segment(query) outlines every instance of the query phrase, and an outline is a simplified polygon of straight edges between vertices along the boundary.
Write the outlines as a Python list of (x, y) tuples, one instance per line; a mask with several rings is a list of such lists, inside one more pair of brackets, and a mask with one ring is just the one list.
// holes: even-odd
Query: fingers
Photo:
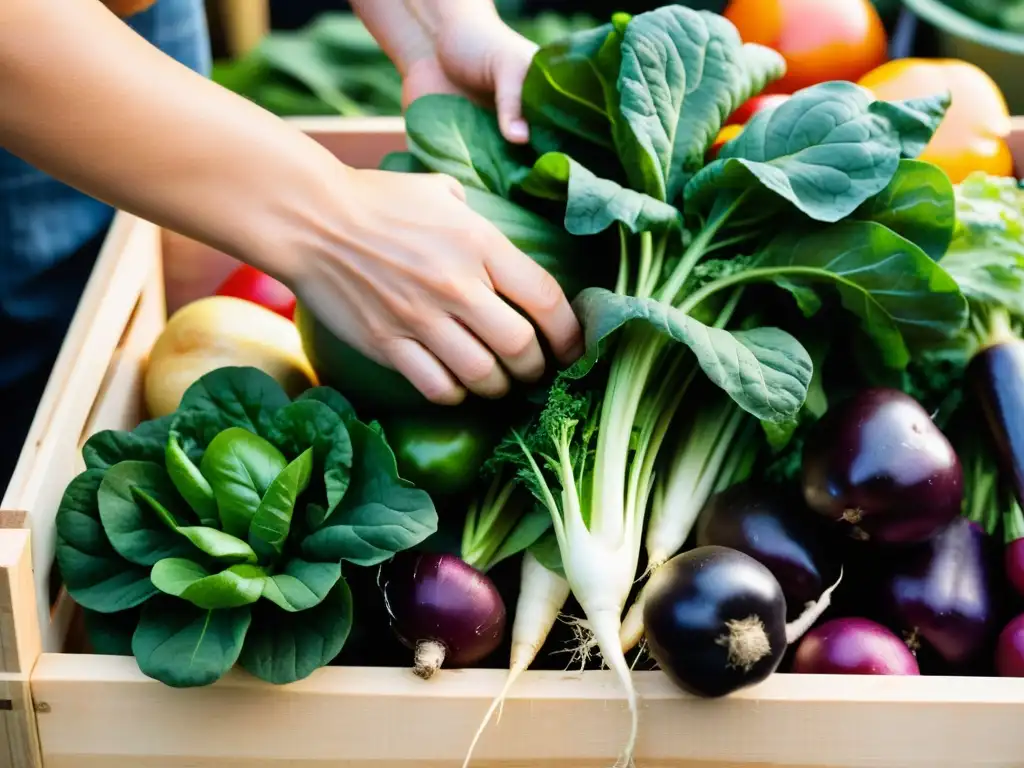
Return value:
[(566, 297), (555, 279), (545, 270), (528, 257), (514, 250), (503, 250), (486, 260), (486, 266), (496, 292), (505, 297), (523, 310), (536, 324), (547, 339), (556, 357), (565, 364), (573, 363), (583, 353), (583, 340), (580, 325)]
[(384, 351), (384, 355), (391, 365), (411, 383), (429, 400), (439, 405), (455, 406), (459, 404), (465, 399), (466, 391), (438, 359), (419, 342), (408, 338), (397, 338), (390, 342)]
[(465, 387), (479, 396), (487, 398), (498, 398), (507, 393), (510, 385), (509, 378), (491, 351), (456, 319), (448, 317), (434, 321), (424, 327), (419, 334), (425, 347), (438, 358)]
[(440, 185), (446, 189), (455, 197), (462, 202), (466, 202), (466, 197), (465, 190), (461, 183), (453, 177), (446, 174), (438, 173), (434, 173), (429, 175), (438, 182)]
[(529, 64), (529, 59), (525, 58), (516, 64), (505, 67), (499, 74), (495, 83), (495, 104), (500, 130), (506, 140), (512, 143), (523, 144), (529, 140), (529, 127), (522, 114), (522, 92), (523, 84)]
[(515, 377), (523, 381), (535, 381), (542, 376), (545, 366), (544, 355), (532, 325), (519, 313), (493, 292), (493, 288), (482, 283), (479, 290), (466, 297), (466, 306), (462, 318), (467, 327), (500, 359), (506, 369)]

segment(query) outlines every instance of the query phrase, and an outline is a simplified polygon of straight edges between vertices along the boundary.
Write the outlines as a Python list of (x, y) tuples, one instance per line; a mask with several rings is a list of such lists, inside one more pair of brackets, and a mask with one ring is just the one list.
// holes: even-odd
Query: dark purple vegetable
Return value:
[(997, 642), (995, 663), (997, 674), (1004, 677), (1024, 677), (1024, 615), (1020, 615), (1009, 622), (1000, 634)]
[(830, 409), (812, 430), (805, 445), (803, 457), (803, 493), (808, 506), (820, 514), (849, 526), (849, 531), (854, 537), (888, 543), (910, 543), (928, 540), (960, 514), (963, 495), (963, 471), (951, 443), (932, 422), (924, 408), (911, 397), (895, 389), (876, 388), (863, 391)]
[(966, 370), (966, 380), (980, 403), (989, 429), (999, 462), (1011, 483), (1019, 503), (1024, 505), (1024, 340), (1016, 338), (1001, 338), (974, 354)]
[(381, 568), (378, 582), (393, 629), (400, 641), (415, 651), (414, 673), (427, 680), (444, 664), (450, 667), (463, 667), (477, 663), (494, 651), (501, 642), (506, 627), (506, 608), (498, 591), (489, 578), (454, 555), (410, 552), (400, 554)]
[(916, 659), (904, 641), (884, 626), (864, 618), (838, 618), (825, 623), (813, 629), (801, 640), (794, 657), (792, 672), (804, 674), (904, 675), (919, 675), (920, 671)]
[(713, 496), (702, 510), (696, 526), (696, 546), (718, 545), (735, 549), (752, 557), (767, 567), (780, 583), (787, 602), (789, 620), (797, 619), (809, 603), (816, 602), (828, 585), (834, 582), (838, 569), (829, 565), (835, 562), (835, 554), (828, 545), (826, 533), (816, 524), (817, 520), (808, 518), (801, 502), (796, 500), (797, 507), (775, 487), (743, 482)]
[(977, 525), (961, 517), (924, 546), (909, 551), (892, 565), (886, 581), (884, 598), (889, 611), (911, 634), (913, 642), (922, 641), (931, 646), (946, 662), (956, 665), (967, 663), (979, 653), (992, 635), (995, 611), (992, 577), (987, 558), (987, 537)]
[(786, 601), (779, 583), (765, 566), (744, 553), (722, 546), (704, 546), (676, 555), (655, 572), (648, 583), (643, 615), (647, 642), (652, 656), (664, 672), (685, 691), (703, 697), (719, 697), (762, 681), (776, 670), (787, 648), (786, 623)]

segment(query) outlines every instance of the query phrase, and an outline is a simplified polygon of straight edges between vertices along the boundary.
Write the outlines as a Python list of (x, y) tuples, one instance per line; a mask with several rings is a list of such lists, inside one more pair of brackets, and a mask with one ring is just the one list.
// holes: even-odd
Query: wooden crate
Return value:
[[(327, 768), (447, 768), (460, 765), (471, 735), (505, 675), (499, 670), (446, 671), (427, 683), (403, 669), (326, 667), (299, 683), (275, 688), (237, 670), (207, 689), (175, 690), (142, 675), (132, 658), (66, 653), (76, 611), (64, 593), (51, 601), (49, 579), (54, 543), (54, 516), (65, 485), (82, 467), (79, 448), (89, 435), (106, 428), (130, 429), (140, 419), (142, 374), (148, 350), (164, 325), (167, 309), (210, 292), (235, 262), (133, 217), (118, 214), (53, 373), (0, 512), (0, 768)], [(687, 768), (746, 766), (858, 768), (1024, 767), (1024, 680), (935, 677), (845, 677), (777, 675), (757, 687), (722, 700), (695, 700), (679, 693), (659, 671), (634, 675), (643, 700), (638, 765)], [(626, 735), (628, 716), (621, 688), (610, 672), (565, 673), (529, 672), (513, 690), (500, 723), (491, 726), (478, 749), (475, 764), (483, 768), (585, 768), (611, 765)], [(369, 167), (403, 142), (400, 120), (299, 120), (299, 124), (347, 163)], [(1020, 165), (1024, 168), (1024, 123), (1013, 138)]]

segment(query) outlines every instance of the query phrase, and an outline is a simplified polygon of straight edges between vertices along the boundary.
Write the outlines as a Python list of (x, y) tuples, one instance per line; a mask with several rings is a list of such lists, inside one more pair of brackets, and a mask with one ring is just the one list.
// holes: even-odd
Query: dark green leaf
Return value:
[(602, 341), (625, 324), (639, 321), (648, 324), (653, 330), (687, 346), (693, 351), (701, 368), (714, 383), (725, 391), (743, 408), (760, 419), (773, 422), (783, 421), (796, 415), (804, 401), (812, 372), (811, 359), (797, 340), (779, 329), (765, 328), (734, 332), (707, 326), (671, 306), (652, 299), (641, 299), (600, 289), (586, 289), (574, 302), (574, 308), (585, 330), (587, 355), (575, 368), (582, 374), (596, 361)]
[(685, 190), (687, 204), (708, 213), (721, 198), (731, 199), (745, 191), (762, 187), (782, 198), (813, 219), (832, 223), (851, 215), (863, 202), (882, 191), (892, 180), (902, 156), (902, 137), (928, 131), (918, 123), (911, 126), (882, 117), (870, 92), (852, 83), (837, 80), (803, 89), (778, 106), (755, 114), (738, 138), (724, 145), (717, 159), (692, 178)]
[(230, 609), (252, 604), (261, 596), (267, 576), (262, 568), (249, 564), (233, 565), (220, 572), (212, 574), (197, 562), (183, 558), (166, 558), (155, 564), (150, 575), (152, 582), (161, 592), (183, 599), (204, 610)]
[(115, 613), (102, 613), (87, 609), (83, 609), (84, 624), (91, 653), (102, 655), (132, 656), (132, 638), (140, 619), (141, 609), (137, 607)]
[(341, 578), (341, 565), (337, 563), (326, 563), (308, 562), (299, 558), (289, 560), (283, 571), (267, 578), (261, 595), (282, 609), (291, 613), (308, 610), (320, 604)]
[(105, 469), (89, 469), (74, 478), (66, 488), (56, 515), (56, 558), (65, 587), (77, 603), (86, 608), (106, 614), (127, 610), (141, 604), (158, 592), (150, 582), (148, 569), (124, 560), (111, 545), (103, 529), (99, 513), (98, 494), (105, 473)]
[(412, 154), (408, 152), (391, 152), (384, 157), (379, 165), (380, 170), (405, 173), (426, 173), (431, 170)]
[(265, 681), (276, 684), (285, 684), (306, 678), (316, 670), (328, 664), (341, 652), (352, 628), (353, 616), (352, 595), (346, 582), (342, 578), (318, 606), (292, 615), (263, 600), (255, 607), (253, 625), (247, 637), (240, 663), (248, 672)]
[[(352, 442), (344, 422), (355, 417), (355, 413), (345, 400), (331, 390), (324, 388), (317, 388), (306, 393), (319, 391), (319, 396), (301, 397), (278, 413), (275, 423), (278, 433), (277, 444), (287, 455), (296, 456), (311, 446), (317, 467), (322, 467), (328, 502), (327, 512), (333, 511), (346, 493), (350, 480), (352, 461)], [(333, 393), (338, 397), (334, 402), (329, 393)]]
[(527, 157), (522, 148), (507, 143), (501, 135), (496, 116), (493, 112), (477, 105), (463, 97), (449, 94), (430, 94), (419, 98), (410, 104), (405, 116), (407, 139), (410, 152), (432, 171), (449, 175), (465, 186), (507, 197), (512, 186), (525, 171), (524, 163)]
[(551, 528), (552, 523), (550, 512), (543, 505), (535, 503), (530, 505), (517, 522), (511, 532), (504, 540), (496, 552), (490, 557), (488, 566), (492, 568), (502, 561), (533, 547)]
[(540, 538), (529, 548), (529, 552), (535, 557), (538, 562), (550, 571), (561, 576), (565, 576), (556, 535), (552, 529)]
[(280, 472), (267, 489), (251, 522), (249, 532), (249, 540), (254, 550), (258, 552), (262, 558), (271, 558), (281, 555), (289, 532), (298, 497), (308, 486), (313, 466), (313, 448), (308, 448)]
[(248, 536), (250, 524), (269, 486), (287, 464), (286, 458), (274, 445), (259, 436), (239, 427), (231, 427), (218, 434), (210, 443), (203, 455), (200, 468), (212, 487), (216, 498), (223, 531), (243, 540)]
[(885, 119), (897, 130), (900, 139), (902, 156), (906, 158), (915, 158), (922, 154), (940, 125), (951, 103), (951, 94), (947, 91), (937, 93), (923, 98), (889, 102), (877, 101), (872, 104), (871, 110)]
[(196, 514), (203, 526), (216, 526), (219, 522), (216, 501), (210, 484), (181, 447), (176, 433), (172, 431), (166, 444), (165, 463), (168, 475), (178, 492)]
[[(177, 534), (161, 517), (160, 513), (137, 494), (137, 489), (152, 490), (151, 497), (164, 499), (169, 497), (174, 498), (174, 490), (161, 464), (141, 461), (123, 461), (107, 470), (98, 489), (99, 516), (110, 543), (122, 557), (140, 566), (151, 566), (165, 557), (186, 557), (195, 552), (191, 543)], [(181, 517), (175, 517), (176, 524), (181, 525), (187, 521)], [(180, 509), (174, 509), (172, 515), (180, 515)]]
[(166, 444), (172, 416), (167, 416), (160, 419), (144, 422), (132, 431), (104, 430), (90, 437), (83, 446), (82, 453), (87, 468), (106, 469), (123, 460), (162, 461), (164, 448)]
[(331, 387), (320, 386), (307, 389), (295, 399), (301, 401), (312, 400), (320, 402), (331, 408), (346, 424), (357, 416), (354, 409), (347, 399)]
[(951, 242), (956, 224), (956, 207), (953, 185), (944, 171), (932, 164), (914, 160), (901, 160), (895, 175), (887, 187), (861, 205), (854, 214), (854, 218), (878, 222), (915, 244), (934, 260), (941, 259)]
[(396, 553), (417, 545), (437, 529), (437, 514), (429, 495), (399, 478), (394, 455), (381, 435), (357, 420), (348, 423), (355, 456), (350, 487), (341, 503), (320, 528), (304, 540), (302, 550), (310, 560), (332, 562), (344, 560), (363, 566), (377, 565)]
[(210, 685), (228, 672), (238, 659), (251, 619), (251, 613), (248, 607), (224, 610), (208, 611), (201, 610), (181, 600), (167, 598), (148, 602), (143, 609), (140, 621), (132, 640), (132, 651), (143, 673), (167, 685), (180, 688)]

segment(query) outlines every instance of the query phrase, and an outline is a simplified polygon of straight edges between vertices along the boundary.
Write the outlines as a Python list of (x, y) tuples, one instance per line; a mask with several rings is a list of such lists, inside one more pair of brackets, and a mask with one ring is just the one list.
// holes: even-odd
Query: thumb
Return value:
[(523, 86), (528, 64), (528, 60), (526, 66), (505, 66), (498, 74), (495, 80), (495, 103), (500, 130), (507, 141), (517, 144), (525, 144), (529, 138), (529, 128), (522, 112), (522, 94)]

